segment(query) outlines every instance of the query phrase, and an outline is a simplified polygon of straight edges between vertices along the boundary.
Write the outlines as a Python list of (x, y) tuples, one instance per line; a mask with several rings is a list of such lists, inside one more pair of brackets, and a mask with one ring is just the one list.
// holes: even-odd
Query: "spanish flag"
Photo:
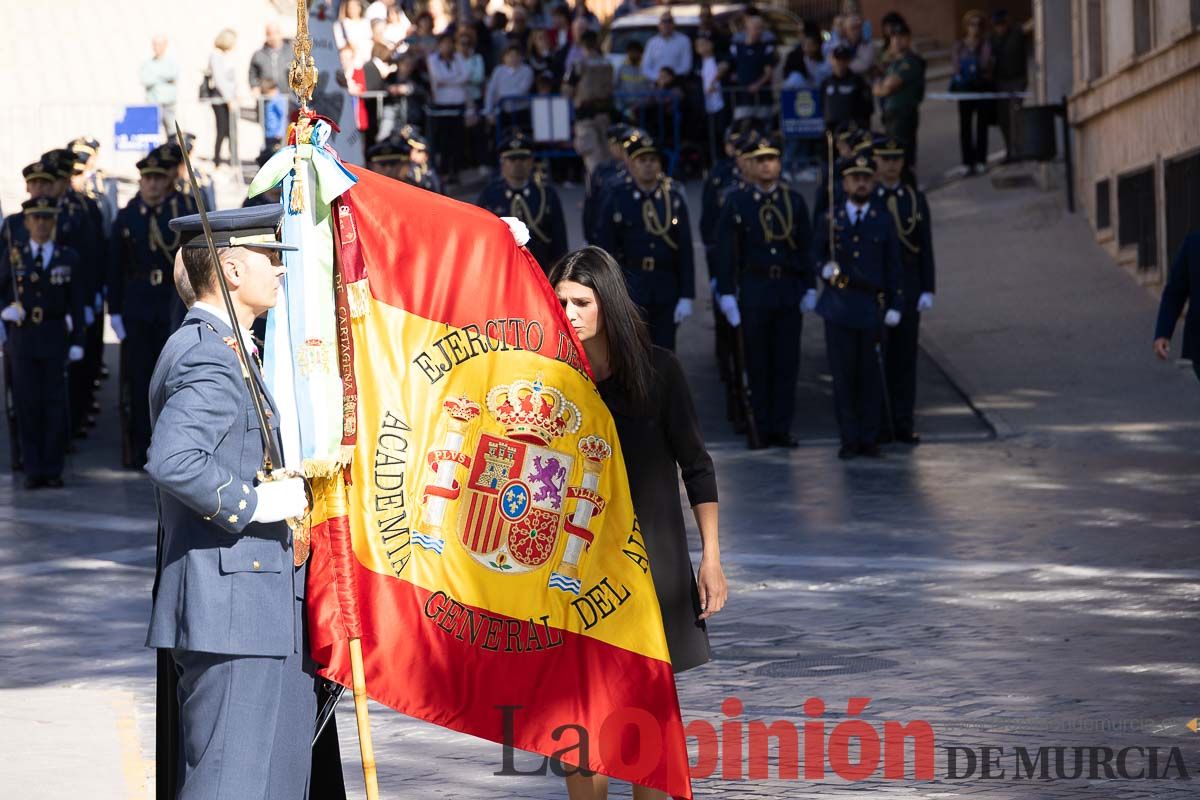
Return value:
[(308, 587), (313, 653), (332, 680), (352, 685), (346, 639), (361, 636), (368, 694), (379, 702), (417, 718), (683, 797), (691, 798), (687, 753), (672, 671), (642, 534), (635, 519), (616, 428), (591, 378), (580, 344), (534, 257), (515, 244), (505, 223), (483, 210), (354, 168), (358, 182), (333, 204), (334, 244), (348, 443), (354, 447), (348, 480), (318, 493)]

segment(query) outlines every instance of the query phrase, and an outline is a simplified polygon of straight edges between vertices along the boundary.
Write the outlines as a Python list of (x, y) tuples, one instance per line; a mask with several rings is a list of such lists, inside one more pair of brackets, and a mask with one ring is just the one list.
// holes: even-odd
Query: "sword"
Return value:
[[(181, 128), (177, 121), (174, 127), (201, 222), (210, 258), (213, 264), (225, 309), (230, 321), (236, 346), (235, 351), (241, 367), (243, 379), (250, 394), (260, 426), (260, 436), (263, 448), (263, 467), (259, 478), (264, 481), (278, 480), (302, 475), (282, 468), (282, 457), (268, 420), (262, 395), (258, 390), (250, 357), (236, 315), (227, 281), (218, 256), (203, 194), (200, 189)], [(298, 539), (303, 537), (304, 519), (287, 519), (288, 525)], [(310, 510), (313, 503), (310, 485), (305, 480), (305, 489)]]

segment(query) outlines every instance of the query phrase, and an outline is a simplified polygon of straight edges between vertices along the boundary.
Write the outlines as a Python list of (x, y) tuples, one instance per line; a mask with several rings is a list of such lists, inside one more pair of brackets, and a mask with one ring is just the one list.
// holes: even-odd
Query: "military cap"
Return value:
[(68, 145), (68, 148), (77, 155), (82, 154), (89, 156), (95, 155), (99, 151), (100, 145), (98, 140), (84, 136), (80, 136), (71, 141)]
[(872, 145), (872, 151), (875, 156), (886, 158), (896, 158), (903, 157), (905, 153), (904, 147), (893, 137), (881, 137), (876, 139)]
[(179, 163), (165, 160), (160, 148), (153, 150), (145, 157), (137, 162), (136, 166), (142, 176), (154, 174), (168, 176), (173, 175)]
[(532, 156), (531, 143), (528, 136), (520, 129), (511, 129), (503, 140), (499, 148), (499, 158), (524, 158)]
[(411, 146), (406, 140), (394, 137), (375, 144), (367, 150), (367, 157), (370, 162), (377, 163), (387, 163), (408, 160), (411, 154)]
[(848, 158), (841, 161), (839, 168), (840, 175), (844, 177), (848, 175), (859, 174), (874, 175), (875, 171), (874, 161), (869, 151), (861, 151)]
[(609, 126), (606, 130), (606, 138), (610, 143), (617, 144), (621, 144), (628, 134), (631, 126), (624, 123), (618, 123)]
[(408, 143), (412, 149), (424, 150), (428, 150), (428, 143), (421, 133), (420, 129), (415, 126), (410, 124), (406, 124), (399, 129), (398, 133), (399, 137)]
[[(208, 219), (216, 248), (241, 246), (277, 250), (298, 250), (295, 246), (283, 244), (281, 240), (281, 228), (284, 212), (282, 203), (209, 212)], [(202, 248), (207, 247), (200, 215), (194, 214), (172, 219), (169, 223), (171, 230), (181, 234), (184, 248)]]
[(763, 137), (762, 133), (754, 129), (745, 129), (736, 140), (736, 146), (739, 157), (748, 155), (758, 147), (759, 143)]
[(873, 137), (869, 131), (861, 129), (856, 129), (847, 134), (843, 141), (853, 152), (857, 152), (866, 148), (870, 148), (873, 142)]
[(173, 167), (177, 168), (183, 161), (183, 153), (178, 143), (174, 141), (171, 141), (159, 146), (155, 150), (163, 161), (169, 163)]
[(73, 175), (76, 161), (75, 155), (71, 150), (64, 148), (59, 148), (42, 153), (41, 160), (57, 178), (68, 178)]
[(772, 136), (759, 134), (753, 136), (747, 137), (748, 141), (745, 144), (745, 148), (741, 154), (751, 158), (767, 156), (779, 157), (782, 151), (780, 142), (776, 137)]
[(57, 179), (53, 169), (43, 160), (39, 159), (23, 168), (22, 173), (25, 181), (40, 180), (52, 181)]
[(650, 135), (644, 130), (637, 129), (624, 141), (624, 146), (627, 157), (632, 160), (643, 154), (659, 154), (659, 149)]
[(24, 215), (45, 215), (50, 216), (59, 214), (59, 208), (56, 201), (49, 197), (29, 198), (22, 203), (22, 207)]

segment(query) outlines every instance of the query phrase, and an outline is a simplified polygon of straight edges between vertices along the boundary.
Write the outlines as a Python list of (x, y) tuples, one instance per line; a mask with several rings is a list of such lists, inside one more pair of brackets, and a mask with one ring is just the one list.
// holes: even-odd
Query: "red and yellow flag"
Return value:
[(316, 512), (308, 591), (313, 651), (331, 679), (351, 685), (345, 639), (361, 635), (369, 696), (395, 709), (436, 724), (545, 755), (562, 754), (565, 762), (691, 798), (686, 746), (667, 646), (642, 535), (636, 524), (615, 426), (590, 377), (579, 343), (534, 258), (515, 244), (505, 223), (483, 210), (356, 169), (359, 182), (334, 205), (340, 284), (338, 321), (353, 334), (340, 351), (344, 366), (353, 365), (354, 458), (345, 494), (325, 492)]

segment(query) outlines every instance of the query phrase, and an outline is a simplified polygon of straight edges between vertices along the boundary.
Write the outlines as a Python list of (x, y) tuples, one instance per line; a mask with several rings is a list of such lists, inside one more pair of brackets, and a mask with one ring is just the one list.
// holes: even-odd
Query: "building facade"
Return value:
[[(1070, 0), (1070, 18), (1048, 11), (1057, 3), (1041, 0), (1047, 11), (1045, 40), (1073, 42), (1069, 114), (1073, 135), (1076, 195), (1103, 244), (1145, 283), (1161, 283), (1172, 257), (1188, 231), (1200, 227), (1200, 0)], [(1069, 34), (1053, 27), (1070, 24)]]

